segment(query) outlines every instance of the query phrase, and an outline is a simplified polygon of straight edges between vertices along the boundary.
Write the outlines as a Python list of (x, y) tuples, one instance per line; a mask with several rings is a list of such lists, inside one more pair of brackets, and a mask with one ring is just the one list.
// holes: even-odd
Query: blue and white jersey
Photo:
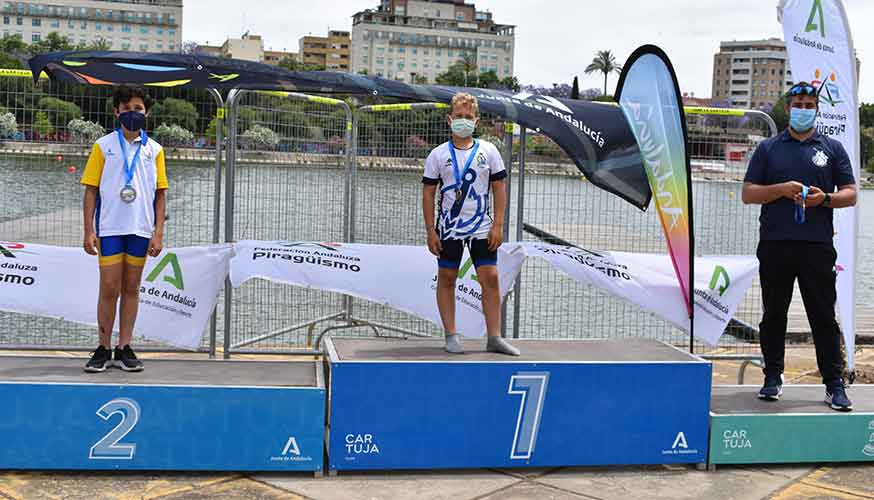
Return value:
[[(500, 152), (494, 145), (486, 141), (476, 140), (471, 149), (457, 149), (450, 140), (433, 149), (427, 158), (424, 171), (423, 184), (439, 185), (437, 231), (441, 240), (458, 239), (485, 238), (491, 228), (492, 220), (490, 205), (490, 183), (505, 178), (507, 175)], [(450, 149), (454, 149), (461, 181), (461, 203), (456, 203), (456, 192), (457, 186)], [(467, 171), (463, 171), (472, 152), (475, 156)]]

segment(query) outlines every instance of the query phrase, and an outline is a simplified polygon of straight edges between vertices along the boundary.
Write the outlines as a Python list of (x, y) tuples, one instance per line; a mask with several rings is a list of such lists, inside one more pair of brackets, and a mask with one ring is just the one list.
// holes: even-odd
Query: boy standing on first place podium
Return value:
[[(507, 175), (500, 153), (493, 144), (472, 137), (479, 119), (478, 103), (475, 97), (466, 93), (459, 93), (452, 98), (448, 120), (452, 133), (451, 140), (433, 149), (426, 160), (423, 182), (423, 214), (426, 227), (428, 248), (438, 259), (437, 303), (445, 331), (445, 351), (456, 354), (464, 352), (456, 326), (455, 315), (455, 297), (456, 281), (463, 254), (464, 246), (468, 247), (482, 290), (482, 306), (487, 328), (487, 351), (516, 356), (521, 353), (500, 336), (501, 306), (497, 267), (497, 250), (503, 239), (503, 227), (507, 198), (504, 179)], [(435, 225), (435, 196), (439, 187), (438, 219)], [(494, 218), (490, 212), (490, 193), (494, 193)]]

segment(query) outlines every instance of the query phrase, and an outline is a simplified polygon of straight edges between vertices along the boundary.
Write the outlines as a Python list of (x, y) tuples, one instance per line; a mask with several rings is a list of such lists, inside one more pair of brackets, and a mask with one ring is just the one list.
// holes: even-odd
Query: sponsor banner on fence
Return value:
[[(690, 323), (684, 297), (678, 292), (679, 286), (669, 255), (660, 254), (642, 254), (619, 252), (595, 252), (573, 247), (534, 243), (517, 243), (504, 246), (522, 247), (527, 255), (543, 258), (572, 278), (598, 287), (620, 298), (631, 302), (688, 332)], [(695, 267), (695, 337), (715, 346), (751, 284), (758, 269), (758, 260), (752, 256), (697, 257)]]
[[(231, 263), (231, 282), (236, 288), (251, 278), (263, 278), (278, 282), (343, 293), (390, 306), (441, 325), (435, 297), (437, 268), (436, 260), (425, 247), (306, 242), (250, 241), (237, 242), (235, 256)], [(498, 271), (502, 297), (509, 291), (527, 256), (541, 257), (573, 279), (596, 286), (655, 314), (688, 332), (690, 320), (669, 255), (610, 252), (591, 252), (579, 248), (537, 243), (507, 243), (498, 251)], [(724, 256), (697, 258), (695, 296), (696, 330), (705, 342), (716, 344), (759, 267), (755, 257)], [(456, 294), (456, 314), (459, 331), (470, 338), (486, 333), (481, 304), (481, 288), (467, 255), (460, 268)]]
[[(140, 303), (134, 334), (141, 337), (163, 341), (179, 347), (194, 349), (200, 346), (200, 341), (227, 273), (230, 259), (233, 252), (231, 245), (216, 245), (166, 249), (157, 257), (147, 259), (140, 288)], [(33, 314), (67, 320), (96, 326), (96, 310), (99, 287), (99, 274), (97, 257), (88, 255), (80, 248), (51, 246), (25, 243), (0, 242), (0, 310)], [(114, 331), (118, 330), (118, 315)]]
[[(232, 259), (230, 279), (234, 287), (238, 287), (248, 280), (256, 277), (278, 282), (342, 293), (380, 303), (442, 325), (436, 303), (437, 260), (426, 247), (386, 245), (350, 244), (311, 242), (267, 241), (245, 240), (235, 244), (236, 256)], [(456, 287), (456, 315), (458, 331), (469, 337), (483, 336), (486, 330), (481, 305), (481, 288), (467, 250), (460, 269)], [(508, 292), (520, 270), (525, 258), (524, 252), (505, 247), (498, 252), (499, 281), (502, 298)]]

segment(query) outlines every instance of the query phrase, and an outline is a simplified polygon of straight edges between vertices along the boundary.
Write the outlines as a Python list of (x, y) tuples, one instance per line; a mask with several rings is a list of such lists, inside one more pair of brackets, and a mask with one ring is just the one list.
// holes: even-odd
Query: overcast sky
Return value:
[[(555, 82), (571, 82), (574, 75), (579, 75), (581, 89), (603, 86), (603, 76), (586, 76), (583, 72), (597, 50), (612, 50), (621, 64), (637, 46), (650, 42), (664, 49), (674, 63), (682, 92), (692, 92), (699, 97), (710, 97), (713, 57), (721, 41), (783, 37), (776, 15), (776, 0), (480, 0), (475, 2), (479, 10), (490, 10), (497, 22), (516, 25), (515, 73), (521, 83), (549, 85)], [(378, 6), (379, 0), (187, 0), (184, 5), (183, 39), (201, 43), (220, 44), (229, 36), (238, 36), (247, 29), (264, 37), (266, 49), (297, 51), (299, 37), (307, 34), (324, 35), (328, 29), (351, 30), (353, 13)], [(844, 0), (848, 11), (856, 48), (862, 62), (860, 96), (862, 102), (874, 102), (874, 0)], [(614, 92), (616, 80), (616, 74), (608, 82), (608, 92)]]

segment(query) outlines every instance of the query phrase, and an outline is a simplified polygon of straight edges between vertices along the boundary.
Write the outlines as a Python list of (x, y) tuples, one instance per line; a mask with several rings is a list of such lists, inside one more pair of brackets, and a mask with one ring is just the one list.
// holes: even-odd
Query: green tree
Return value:
[(521, 86), (516, 76), (509, 76), (511, 77), (506, 77), (500, 81), (500, 85), (505, 88), (511, 91), (515, 92), (519, 92)]
[(500, 81), (497, 74), (494, 70), (490, 70), (480, 74), (478, 78), (477, 87), (484, 88), (493, 88), (497, 87)]
[(237, 133), (241, 134), (253, 126), (259, 119), (258, 112), (254, 106), (240, 106), (237, 111)]
[(278, 64), (279, 67), (293, 71), (324, 71), (326, 66), (317, 64), (300, 62), (296, 59), (286, 56)]
[(861, 136), (861, 150), (862, 166), (869, 171), (874, 172), (874, 127), (863, 127), (860, 132)]
[(43, 97), (38, 100), (37, 105), (38, 109), (45, 112), (47, 116), (51, 121), (53, 126), (59, 128), (65, 127), (71, 120), (82, 117), (82, 112), (79, 106), (74, 103), (53, 97)]
[(573, 81), (571, 94), (570, 98), (574, 100), (578, 100), (580, 97), (579, 85), (578, 78), (579, 77), (575, 76)]
[(149, 116), (154, 128), (155, 124), (178, 125), (187, 130), (193, 131), (197, 129), (197, 124), (199, 115), (194, 105), (187, 100), (175, 98), (167, 98), (161, 102), (154, 105), (150, 111)]
[(770, 113), (770, 115), (774, 121), (778, 130), (778, 131), (783, 130), (788, 126), (789, 119), (785, 111), (786, 100), (785, 96), (781, 96), (774, 104)]
[(95, 51), (106, 51), (111, 50), (112, 46), (110, 42), (105, 39), (101, 37), (96, 40), (90, 42), (77, 44), (74, 50)]
[[(206, 130), (204, 131), (204, 135), (208, 140), (213, 141), (216, 139), (217, 125), (217, 118), (213, 117), (208, 124)], [(224, 135), (226, 131), (223, 124), (222, 130)]]
[(469, 51), (471, 52), (464, 52), (461, 56), (457, 63), (461, 65), (464, 77), (464, 86), (475, 86), (473, 75), (475, 75), (477, 69), (476, 56), (475, 52)]
[(11, 35), (7, 34), (0, 38), (0, 67), (11, 69), (20, 69), (25, 67), (22, 61), (28, 57), (28, 46), (23, 41), (20, 35)]
[(47, 113), (43, 111), (38, 111), (32, 126), (32, 130), (41, 136), (46, 136), (52, 133), (53, 129), (52, 124), (48, 117)]
[(863, 103), (860, 107), (860, 122), (862, 127), (874, 127), (874, 103)]
[(37, 42), (32, 43), (29, 47), (29, 52), (33, 55), (62, 51), (67, 51), (74, 50), (75, 47), (69, 41), (67, 37), (62, 36), (56, 32), (51, 32), (44, 38)]
[(435, 80), (439, 85), (456, 86), (476, 86), (476, 75), (471, 75), (470, 82), (468, 79), (463, 66), (461, 63), (456, 63), (449, 67), (447, 71), (437, 76)]
[(622, 68), (621, 65), (617, 64), (614, 56), (611, 51), (607, 50), (605, 51), (598, 51), (595, 58), (593, 60), (585, 70), (586, 74), (601, 72), (604, 74), (604, 95), (607, 95), (607, 81), (608, 75), (612, 72), (620, 73)]
[(413, 84), (422, 85), (426, 85), (428, 82), (427, 77), (424, 75), (414, 73), (412, 74), (411, 83)]

